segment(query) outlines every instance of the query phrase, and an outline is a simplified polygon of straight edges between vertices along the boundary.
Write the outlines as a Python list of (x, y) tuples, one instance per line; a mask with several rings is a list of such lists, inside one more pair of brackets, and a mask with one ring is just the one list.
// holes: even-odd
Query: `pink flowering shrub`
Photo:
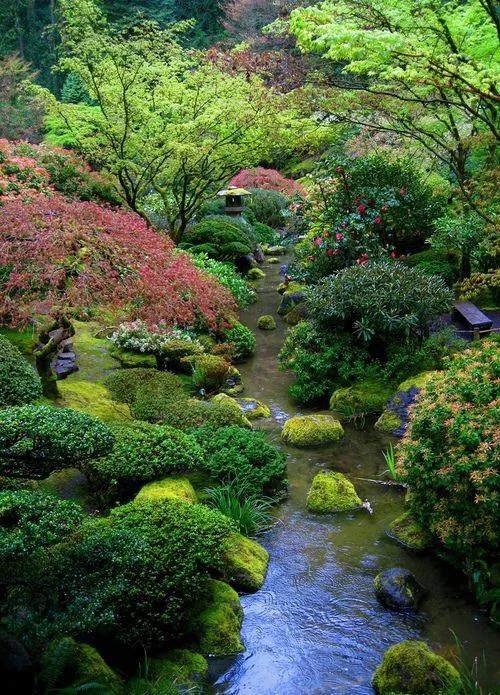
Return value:
[(305, 191), (302, 186), (292, 179), (286, 178), (276, 170), (259, 167), (253, 169), (243, 169), (231, 180), (230, 185), (245, 188), (275, 190), (280, 192), (289, 197), (292, 197), (296, 195), (305, 196)]
[(0, 323), (15, 325), (26, 323), (31, 317), (63, 311), (74, 317), (99, 319), (105, 311), (125, 320), (141, 319), (151, 326), (162, 323), (168, 326), (184, 326), (203, 325), (214, 329), (235, 310), (235, 303), (230, 294), (215, 279), (195, 267), (187, 254), (175, 252), (174, 244), (170, 239), (155, 232), (136, 214), (120, 209), (105, 208), (92, 202), (71, 201), (56, 193), (49, 197), (39, 192), (28, 196), (3, 197), (0, 209)]

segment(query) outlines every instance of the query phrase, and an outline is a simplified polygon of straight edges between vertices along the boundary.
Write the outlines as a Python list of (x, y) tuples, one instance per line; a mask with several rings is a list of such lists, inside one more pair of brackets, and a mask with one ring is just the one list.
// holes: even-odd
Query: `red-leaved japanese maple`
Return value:
[(231, 180), (230, 184), (236, 186), (246, 188), (254, 188), (271, 190), (275, 190), (291, 197), (295, 195), (306, 195), (302, 186), (292, 179), (287, 178), (276, 170), (259, 167), (252, 169), (243, 169)]
[(22, 325), (34, 318), (65, 313), (68, 317), (97, 318), (108, 312), (121, 319), (141, 319), (152, 326), (159, 322), (169, 325), (189, 326), (201, 324), (214, 328), (235, 310), (234, 302), (227, 291), (214, 279), (195, 267), (186, 254), (176, 252), (172, 240), (153, 231), (137, 214), (120, 209), (105, 208), (92, 202), (71, 201), (56, 193), (49, 197), (41, 193), (32, 193), (28, 196), (4, 197), (0, 212), (0, 324)]

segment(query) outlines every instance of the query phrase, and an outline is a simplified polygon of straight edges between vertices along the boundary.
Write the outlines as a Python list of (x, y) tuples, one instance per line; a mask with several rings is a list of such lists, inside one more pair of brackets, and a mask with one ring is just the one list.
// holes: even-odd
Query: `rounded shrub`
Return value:
[(193, 387), (197, 390), (203, 390), (209, 393), (217, 391), (223, 386), (229, 374), (230, 364), (224, 357), (217, 355), (202, 355), (194, 358), (191, 362), (193, 369), (192, 379)]
[(249, 494), (258, 493), (282, 494), (286, 489), (286, 455), (268, 442), (264, 433), (255, 431), (247, 430), (234, 426), (228, 426), (214, 431), (209, 427), (200, 428), (195, 434), (198, 441), (204, 449), (206, 456), (204, 466), (214, 480), (221, 482), (229, 482), (237, 479), (241, 484), (245, 484)]
[(500, 364), (498, 358), (498, 342), (486, 340), (481, 344), (458, 354), (448, 362), (448, 368), (444, 373), (428, 380), (413, 406), (410, 430), (399, 449), (398, 471), (410, 489), (410, 510), (417, 523), (431, 533), (446, 555), (478, 582), (477, 588), (486, 587), (489, 571), (500, 549), (498, 530), (498, 493), (500, 478), (495, 448), (498, 437), (498, 413)]
[(85, 516), (83, 511), (77, 503), (71, 500), (62, 500), (52, 495), (38, 491), (24, 490), (8, 491), (0, 491), (0, 565), (4, 574), (5, 564), (21, 558), (43, 547), (47, 547), (59, 542), (69, 534), (81, 524)]
[(25, 404), (33, 401), (42, 396), (42, 387), (40, 378), (36, 371), (25, 359), (19, 350), (4, 337), (0, 335), (0, 406), (13, 406)]
[(192, 251), (205, 253), (210, 257), (219, 260), (235, 260), (241, 257), (252, 253), (255, 247), (255, 237), (251, 225), (244, 220), (238, 221), (228, 216), (218, 216), (206, 217), (188, 230), (182, 246)]
[(3, 475), (18, 477), (44, 477), (49, 474), (56, 468), (79, 466), (82, 461), (107, 454), (113, 447), (114, 437), (109, 428), (101, 421), (87, 414), (67, 408), (58, 408), (47, 406), (26, 405), (0, 411), (0, 465)]
[(248, 210), (252, 212), (256, 221), (273, 228), (278, 228), (284, 225), (284, 219), (283, 212), (288, 208), (288, 199), (280, 192), (273, 190), (252, 188), (250, 191), (252, 195), (247, 198), (246, 203)]
[(162, 413), (162, 423), (181, 430), (189, 430), (206, 425), (213, 429), (234, 425), (245, 427), (249, 427), (248, 421), (240, 408), (235, 408), (230, 403), (222, 402), (204, 401), (192, 398), (182, 401), (177, 401), (170, 404)]
[(45, 549), (31, 572), (30, 581), (21, 583), (10, 593), (4, 607), (5, 625), (17, 636), (21, 636), (29, 649), (36, 651), (61, 634), (92, 640), (98, 639), (132, 648), (158, 648), (183, 634), (187, 609), (202, 597), (210, 572), (221, 570), (223, 543), (234, 527), (227, 518), (203, 505), (191, 504), (175, 500), (166, 500), (161, 502), (134, 502), (117, 508), (105, 519), (89, 519), (68, 542)]
[(224, 336), (225, 341), (234, 345), (234, 349), (233, 356), (236, 361), (242, 360), (250, 356), (254, 353), (256, 345), (256, 339), (254, 334), (249, 328), (238, 322), (235, 322), (231, 327), (225, 331)]
[(119, 369), (111, 372), (106, 378), (104, 383), (109, 390), (114, 400), (131, 405), (135, 402), (138, 389), (155, 378), (159, 374), (156, 370), (148, 368), (131, 368), (127, 369)]
[(259, 317), (257, 322), (257, 326), (260, 330), (269, 331), (276, 329), (276, 321), (272, 315), (263, 315)]
[(156, 372), (153, 378), (146, 379), (145, 382), (138, 386), (135, 395), (135, 399), (131, 406), (131, 410), (134, 417), (138, 419), (153, 422), (162, 422), (164, 411), (168, 409), (171, 403), (186, 399), (186, 395), (183, 388), (182, 382), (179, 377), (168, 372)]
[(130, 497), (144, 484), (176, 472), (202, 468), (203, 464), (203, 451), (194, 438), (174, 428), (144, 423), (138, 423), (133, 425), (119, 425), (113, 427), (115, 443), (111, 452), (106, 456), (87, 461), (83, 468), (92, 487), (105, 503), (115, 499), (123, 500)]

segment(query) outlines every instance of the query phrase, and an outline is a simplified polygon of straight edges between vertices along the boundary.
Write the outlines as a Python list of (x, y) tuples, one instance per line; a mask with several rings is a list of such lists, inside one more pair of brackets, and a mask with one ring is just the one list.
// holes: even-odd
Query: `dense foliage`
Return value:
[(0, 407), (20, 405), (34, 401), (42, 395), (42, 390), (40, 378), (34, 369), (24, 358), (18, 349), (5, 338), (0, 335)]
[(84, 460), (105, 455), (113, 448), (114, 436), (108, 427), (98, 419), (84, 413), (67, 408), (57, 408), (46, 406), (27, 405), (0, 410), (0, 463), (3, 475), (17, 477), (26, 477), (39, 478), (50, 474), (54, 469), (80, 465)]
[(260, 432), (247, 430), (237, 427), (223, 427), (215, 431), (209, 426), (199, 428), (195, 434), (206, 455), (205, 468), (212, 478), (221, 482), (230, 482), (235, 479), (241, 484), (245, 484), (248, 490), (257, 495), (263, 493), (282, 494), (286, 488), (286, 473), (285, 454), (269, 444), (264, 434)]
[(247, 201), (247, 205), (248, 211), (252, 214), (256, 221), (274, 228), (280, 228), (284, 226), (284, 212), (288, 206), (288, 201), (286, 197), (278, 191), (270, 189), (262, 189), (254, 188), (250, 189), (251, 195)]
[[(242, 276), (236, 272), (231, 263), (218, 261), (210, 257), (206, 254), (201, 253), (197, 250), (192, 256), (194, 265), (209, 274), (217, 278), (218, 282), (229, 290), (235, 299), (238, 305), (241, 309), (245, 308), (255, 300), (255, 293), (249, 286)], [(255, 229), (259, 242), (263, 242), (259, 234), (257, 229)]]
[(190, 505), (174, 500), (160, 503), (132, 503), (114, 510), (109, 519), (89, 520), (69, 541), (35, 553), (28, 581), (10, 587), (5, 608), (5, 623), (13, 633), (19, 635), (32, 650), (38, 650), (52, 638), (62, 633), (91, 639), (100, 638), (131, 647), (150, 646), (158, 647), (182, 632), (184, 610), (199, 598), (203, 591), (209, 569), (218, 567), (223, 541), (232, 528), (228, 518), (201, 505)]
[(137, 215), (121, 210), (111, 210), (90, 202), (71, 202), (58, 195), (33, 194), (27, 201), (20, 198), (7, 198), (0, 210), (0, 265), (9, 269), (0, 281), (0, 320), (14, 324), (26, 321), (35, 314), (57, 310), (62, 305), (75, 316), (101, 318), (103, 310), (129, 318), (140, 318), (151, 324), (163, 322), (167, 325), (193, 325), (198, 322), (214, 327), (235, 306), (227, 292), (210, 277), (194, 267), (187, 255), (173, 253), (173, 243), (166, 237), (156, 233)]
[(239, 220), (235, 220), (228, 216), (211, 216), (205, 218), (191, 227), (186, 234), (183, 247), (192, 250), (193, 252), (206, 254), (211, 258), (223, 261), (228, 260), (234, 261), (240, 257), (250, 255), (255, 250), (255, 239), (252, 227)]
[(485, 341), (482, 345), (472, 347), (454, 358), (449, 364), (445, 374), (430, 381), (414, 406), (410, 430), (403, 441), (399, 454), (398, 471), (411, 488), (410, 505), (412, 513), (422, 526), (430, 531), (439, 543), (444, 553), (476, 579), (479, 586), (481, 580), (488, 586), (488, 572), (499, 550), (498, 523), (498, 491), (500, 483), (496, 447), (498, 436), (498, 381), (499, 375), (498, 342)]
[(203, 401), (194, 399), (180, 400), (172, 402), (161, 410), (155, 419), (163, 424), (182, 430), (191, 431), (196, 428), (206, 425), (213, 430), (231, 425), (242, 426), (248, 426), (243, 413), (240, 408), (235, 408), (224, 402)]
[(289, 197), (297, 195), (304, 195), (304, 189), (295, 181), (282, 175), (279, 171), (262, 167), (257, 167), (253, 169), (240, 171), (236, 176), (231, 179), (230, 184), (239, 188), (250, 189), (260, 189), (275, 190)]
[(254, 353), (256, 344), (256, 339), (254, 334), (249, 328), (238, 322), (235, 322), (231, 327), (225, 330), (224, 335), (225, 341), (233, 345), (233, 356), (236, 361), (243, 360), (250, 356)]
[(88, 460), (81, 465), (92, 486), (106, 502), (117, 499), (121, 500), (129, 498), (142, 484), (159, 479), (175, 472), (201, 468), (203, 460), (203, 452), (192, 437), (173, 428), (143, 423), (130, 425), (114, 426), (112, 431), (115, 437), (115, 441), (112, 451), (105, 456)]

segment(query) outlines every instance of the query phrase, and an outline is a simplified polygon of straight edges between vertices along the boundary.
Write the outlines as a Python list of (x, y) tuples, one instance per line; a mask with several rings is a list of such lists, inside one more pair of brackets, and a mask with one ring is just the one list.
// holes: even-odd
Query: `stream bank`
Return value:
[[(390, 439), (372, 429), (361, 431), (346, 427), (346, 437), (339, 444), (316, 450), (299, 450), (280, 444), (281, 425), (290, 416), (308, 411), (299, 408), (289, 399), (287, 390), (293, 376), (279, 372), (277, 358), (287, 327), (275, 313), (278, 303), (279, 265), (266, 265), (258, 293), (258, 301), (242, 313), (241, 320), (256, 332), (257, 348), (254, 357), (239, 367), (245, 386), (245, 394), (270, 405), (272, 418), (258, 422), (273, 443), (283, 447), (288, 456), (289, 497), (277, 510), (278, 524), (259, 540), (269, 551), (271, 558), (267, 579), (261, 592), (241, 598), (245, 614), (242, 635), (246, 650), (236, 658), (212, 661), (211, 670), (215, 693), (235, 695), (317, 695), (330, 694), (372, 695), (371, 678), (387, 647), (407, 639), (423, 639), (445, 656), (449, 656), (454, 648), (453, 630), (462, 644), (467, 665), (484, 654), (486, 665), (481, 671), (485, 695), (499, 693), (500, 636), (472, 601), (462, 576), (436, 557), (409, 554), (385, 536), (385, 528), (403, 509), (403, 494), (396, 489), (371, 484), (359, 479), (379, 477), (386, 467), (381, 453)], [(369, 499), (375, 513), (371, 516), (364, 511), (353, 514), (316, 517), (305, 512), (305, 498), (314, 474), (323, 468), (341, 471), (354, 483), (362, 500)], [(374, 597), (373, 579), (380, 571), (397, 566), (409, 569), (429, 592), (418, 613), (398, 613), (383, 608)], [(256, 328), (258, 317), (264, 314), (276, 316), (276, 331), (261, 331)]]

